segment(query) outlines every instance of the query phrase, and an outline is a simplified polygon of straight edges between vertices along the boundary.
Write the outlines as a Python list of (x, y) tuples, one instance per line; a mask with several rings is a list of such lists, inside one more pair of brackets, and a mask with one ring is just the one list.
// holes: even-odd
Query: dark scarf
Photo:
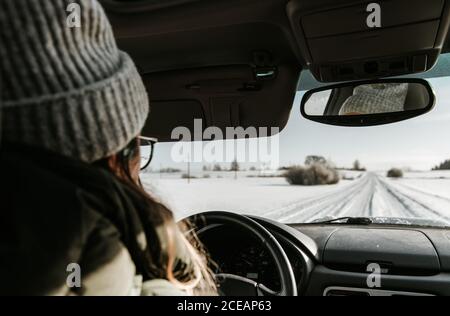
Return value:
[(143, 196), (129, 186), (121, 182), (108, 171), (49, 152), (10, 144), (3, 146), (0, 155), (0, 294), (38, 295), (48, 293), (64, 285), (68, 274), (66, 268), (69, 263), (80, 263), (83, 275), (89, 274), (116, 256), (120, 249), (119, 242), (123, 243), (130, 253), (139, 273), (146, 279), (161, 277), (152, 266), (149, 250), (143, 250), (137, 239), (138, 235), (144, 232), (148, 242), (155, 238), (154, 223), (143, 211), (148, 205)]

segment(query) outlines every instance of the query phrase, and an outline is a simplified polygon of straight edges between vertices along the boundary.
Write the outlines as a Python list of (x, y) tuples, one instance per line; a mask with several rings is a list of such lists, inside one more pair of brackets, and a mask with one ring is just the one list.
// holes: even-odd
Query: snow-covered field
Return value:
[(450, 172), (413, 172), (405, 174), (405, 178), (396, 180), (385, 178), (382, 173), (362, 173), (345, 171), (345, 178), (351, 180), (342, 180), (338, 185), (309, 187), (301, 186), (290, 186), (282, 177), (250, 177), (251, 173), (240, 173), (235, 181), (233, 172), (210, 175), (211, 178), (192, 179), (189, 183), (178, 174), (162, 178), (152, 174), (143, 174), (144, 186), (172, 208), (179, 219), (199, 212), (221, 210), (257, 215), (288, 223), (296, 223), (309, 222), (326, 217), (357, 216), (415, 218), (442, 221), (450, 225)]

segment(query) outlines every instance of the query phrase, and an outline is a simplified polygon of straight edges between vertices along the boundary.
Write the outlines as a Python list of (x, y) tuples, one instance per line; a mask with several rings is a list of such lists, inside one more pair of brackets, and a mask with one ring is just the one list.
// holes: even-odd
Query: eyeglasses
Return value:
[(155, 144), (159, 141), (156, 138), (146, 137), (139, 136), (140, 146), (141, 167), (141, 171), (146, 169), (150, 164), (152, 160), (154, 151)]

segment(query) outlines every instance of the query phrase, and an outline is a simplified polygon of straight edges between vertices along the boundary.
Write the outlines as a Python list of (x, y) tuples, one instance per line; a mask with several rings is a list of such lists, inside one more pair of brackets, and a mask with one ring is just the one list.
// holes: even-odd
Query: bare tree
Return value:
[(235, 172), (240, 170), (240, 167), (238, 162), (236, 158), (231, 164), (230, 171), (235, 171)]
[(353, 164), (353, 169), (357, 171), (361, 170), (361, 165), (359, 160), (356, 160)]
[(322, 156), (310, 155), (311, 156), (307, 156), (305, 160), (305, 164), (306, 166), (310, 166), (314, 164), (323, 164), (323, 165), (327, 164), (327, 160), (323, 157)]

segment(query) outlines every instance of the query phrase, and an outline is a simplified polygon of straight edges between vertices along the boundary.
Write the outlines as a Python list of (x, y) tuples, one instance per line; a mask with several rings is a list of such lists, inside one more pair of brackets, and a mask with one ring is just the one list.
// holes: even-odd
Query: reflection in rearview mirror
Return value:
[(435, 98), (431, 88), (427, 81), (419, 79), (386, 79), (367, 82), (347, 83), (313, 90), (306, 93), (302, 102), (302, 114), (309, 119), (328, 124), (350, 126), (364, 126), (384, 124), (399, 121), (420, 115), (429, 111), (434, 105)]

